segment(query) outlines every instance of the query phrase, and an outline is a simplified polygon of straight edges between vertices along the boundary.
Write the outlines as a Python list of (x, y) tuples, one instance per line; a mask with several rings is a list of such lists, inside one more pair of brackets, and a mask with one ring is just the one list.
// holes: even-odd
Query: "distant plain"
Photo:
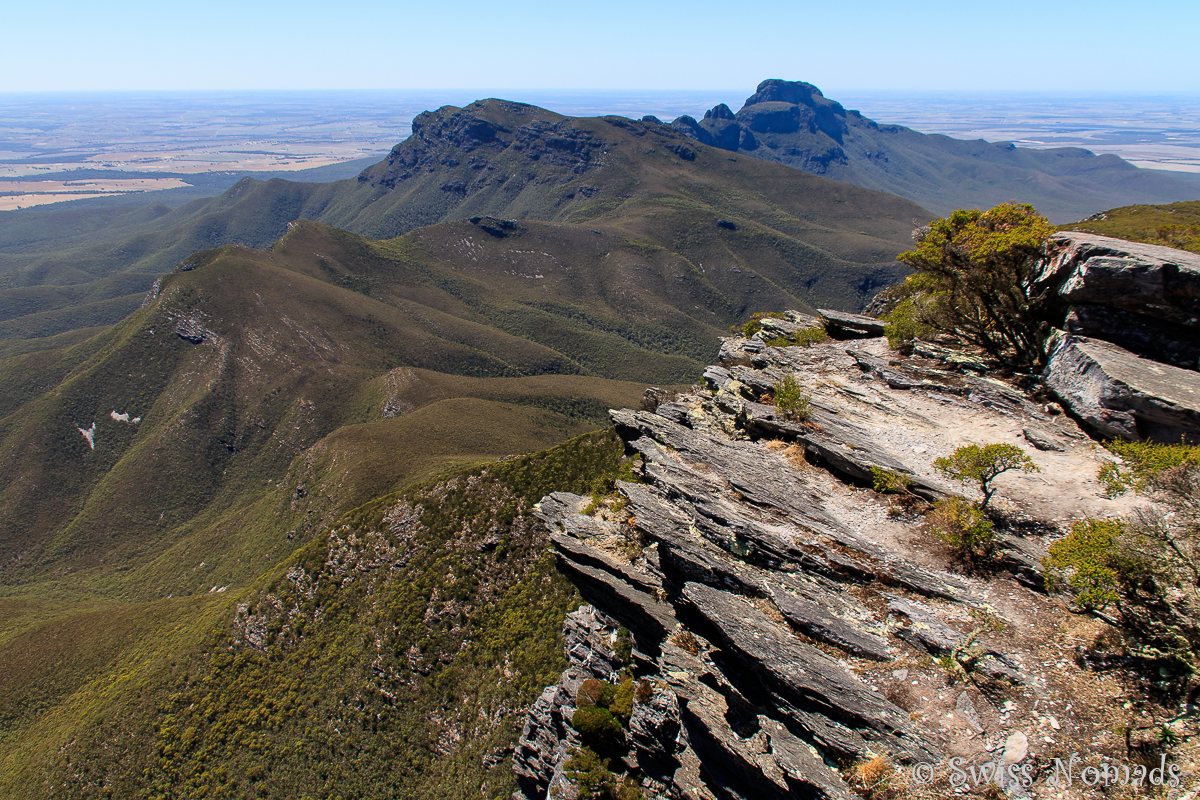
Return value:
[[(561, 92), (483, 89), (478, 90), (369, 92), (0, 94), (0, 211), (68, 200), (117, 196), (110, 203), (162, 201), (175, 206), (199, 196), (215, 196), (244, 175), (323, 181), (351, 177), (409, 135), (411, 119), (421, 111), (497, 95), (575, 116), (614, 114), (636, 118), (652, 114), (667, 122), (684, 113), (697, 117), (721, 101), (737, 111), (752, 86), (742, 91), (700, 90), (669, 92)], [(877, 121), (960, 138), (1011, 141), (1029, 148), (1072, 146), (1118, 155), (1143, 168), (1200, 174), (1200, 95), (1150, 95), (1110, 96), (1015, 93), (931, 94), (827, 89), (825, 95)]]

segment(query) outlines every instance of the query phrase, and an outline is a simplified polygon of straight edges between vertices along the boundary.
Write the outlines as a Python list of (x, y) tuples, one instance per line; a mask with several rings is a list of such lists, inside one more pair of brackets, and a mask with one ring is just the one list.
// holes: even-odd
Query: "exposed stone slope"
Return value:
[[(1047, 538), (1075, 517), (1117, 515), (1129, 505), (1100, 496), (1094, 475), (1105, 457), (1069, 418), (1052, 414), (1006, 384), (950, 371), (926, 359), (897, 360), (881, 339), (773, 349), (760, 340), (730, 339), (705, 377), (708, 387), (646, 411), (612, 411), (619, 434), (642, 457), (642, 483), (618, 483), (620, 500), (585, 515), (590, 498), (555, 492), (539, 504), (562, 568), (592, 605), (573, 616), (566, 629), (571, 667), (540, 699), (526, 722), (516, 760), (524, 798), (575, 796), (563, 769), (581, 740), (570, 724), (579, 683), (588, 676), (611, 681), (624, 668), (649, 685), (625, 729), (626, 754), (612, 763), (613, 770), (639, 776), (647, 798), (849, 797), (841, 767), (880, 754), (898, 763), (941, 763), (952, 755), (983, 762), (1001, 754), (1005, 743), (1026, 742), (1035, 771), (1050, 749), (1084, 741), (1116, 745), (1112, 715), (1097, 693), (1113, 689), (1067, 661), (1072, 644), (1088, 645), (1095, 632), (1042, 592), (1039, 563)], [(872, 466), (903, 473), (928, 498), (965, 490), (936, 476), (931, 461), (966, 443), (1012, 442), (1025, 448), (1043, 472), (999, 479), (1004, 549), (1001, 572), (980, 577), (951, 569), (945, 550), (911, 511), (916, 498), (897, 503), (866, 488)], [(812, 417), (803, 423), (785, 419), (763, 397), (789, 371), (811, 395)], [(619, 625), (631, 630), (635, 648), (630, 664), (621, 664), (611, 651)]]

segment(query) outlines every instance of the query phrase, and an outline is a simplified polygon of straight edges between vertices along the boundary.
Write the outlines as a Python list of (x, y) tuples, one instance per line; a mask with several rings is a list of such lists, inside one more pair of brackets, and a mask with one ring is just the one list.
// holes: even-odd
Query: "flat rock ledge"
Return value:
[[(517, 748), (518, 800), (576, 797), (564, 767), (582, 740), (569, 724), (579, 684), (585, 677), (643, 682), (612, 770), (639, 777), (647, 799), (851, 798), (843, 767), (881, 754), (895, 764), (940, 763), (953, 754), (987, 757), (991, 744), (1010, 735), (1010, 714), (1048, 702), (1054, 677), (1031, 667), (1046, 643), (1025, 640), (993, 599), (1029, 604), (1019, 614), (1043, 613), (1039, 562), (1047, 542), (1006, 532), (1003, 569), (985, 580), (954, 572), (915, 516), (868, 488), (872, 466), (907, 476), (915, 493), (934, 499), (963, 490), (937, 480), (927, 462), (958, 440), (985, 441), (1003, 428), (1063, 474), (1097, 468), (1091, 443), (1068, 417), (1051, 415), (1010, 386), (918, 359), (896, 360), (881, 340), (776, 348), (734, 337), (721, 347), (721, 362), (704, 373), (708, 389), (661, 404), (656, 412), (621, 409), (609, 413), (629, 452), (640, 456), (640, 482), (617, 482), (620, 501), (584, 515), (593, 498), (558, 492), (543, 498), (536, 513), (549, 530), (560, 566), (589, 604), (569, 617), (565, 629), (570, 668), (533, 704)], [(789, 370), (813, 391), (808, 420), (787, 419), (761, 400)], [(997, 500), (1049, 517), (1064, 491), (1041, 480), (1006, 484)], [(619, 626), (630, 630), (635, 647), (627, 664), (616, 660), (611, 646)], [(1080, 514), (1108, 513), (1081, 503)]]

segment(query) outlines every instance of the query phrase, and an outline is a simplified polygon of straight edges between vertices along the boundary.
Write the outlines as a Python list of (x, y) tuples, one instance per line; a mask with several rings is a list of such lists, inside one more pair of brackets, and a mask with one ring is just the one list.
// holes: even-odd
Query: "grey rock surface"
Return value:
[(781, 613), (795, 628), (810, 637), (833, 645), (853, 654), (883, 661), (890, 660), (892, 656), (886, 641), (880, 637), (858, 629), (854, 625), (831, 614), (825, 605), (795, 597), (780, 589), (776, 589), (772, 596)]
[(1171, 364), (1178, 367), (1195, 370), (1200, 369), (1200, 330), (1123, 310), (1099, 305), (1071, 305), (1062, 323), (1062, 328), (1067, 332), (1108, 341), (1146, 358)]
[(1165, 442), (1179, 442), (1181, 437), (1200, 442), (1200, 373), (1144, 359), (1108, 342), (1059, 332), (1052, 337), (1048, 362), (1043, 374), (1046, 384), (1072, 412), (1105, 437), (1133, 440), (1147, 438)]
[[(944, 720), (955, 718), (981, 749), (981, 731), (997, 737), (995, 718), (963, 692), (943, 689), (968, 674), (987, 702), (1034, 695), (1023, 663), (974, 616), (998, 619), (978, 579), (951, 572), (912, 544), (921, 519), (869, 490), (872, 465), (910, 476), (913, 493), (939, 498), (956, 490), (938, 481), (930, 465), (936, 454), (950, 452), (938, 439), (951, 424), (962, 442), (999, 435), (1028, 443), (1035, 457), (1095, 474), (1091, 444), (1066, 415), (1051, 416), (1017, 389), (986, 377), (964, 374), (944, 359), (898, 359), (881, 339), (781, 348), (735, 336), (721, 344), (721, 363), (705, 371), (707, 388), (647, 410), (620, 409), (609, 413), (629, 452), (640, 456), (635, 482), (618, 481), (619, 514), (576, 494), (554, 493), (541, 500), (536, 513), (549, 530), (559, 564), (608, 625), (597, 629), (586, 615), (567, 620), (570, 669), (532, 708), (515, 760), (525, 797), (542, 799), (552, 782), (561, 781), (565, 742), (579, 742), (568, 721), (583, 675), (622, 682), (604, 641), (616, 625), (631, 630), (635, 646), (629, 670), (639, 687), (626, 731), (628, 751), (616, 761), (641, 776), (646, 798), (851, 798), (843, 767), (882, 753), (897, 765), (948, 758)], [(1041, 586), (1040, 561), (1045, 549), (1037, 537), (1004, 530), (998, 566), (1007, 582), (1000, 595)], [(812, 417), (804, 422), (781, 419), (763, 397), (790, 371), (812, 392)], [(947, 669), (928, 655), (957, 659), (954, 676), (925, 674)], [(1041, 481), (1029, 487), (1056, 502), (1062, 491)]]
[(826, 328), (834, 336), (840, 338), (865, 338), (883, 336), (886, 323), (882, 320), (872, 317), (829, 309), (817, 309), (825, 321)]
[(984, 729), (973, 701), (970, 696), (966, 691), (962, 691), (958, 695), (955, 706), (957, 712), (976, 733), (982, 733)]
[(1038, 280), (1039, 285), (1050, 287), (1063, 302), (1073, 305), (1096, 305), (1119, 309), (1200, 331), (1200, 255), (1172, 248), (1133, 242), (1081, 232), (1059, 232), (1051, 238), (1052, 256), (1047, 261)]

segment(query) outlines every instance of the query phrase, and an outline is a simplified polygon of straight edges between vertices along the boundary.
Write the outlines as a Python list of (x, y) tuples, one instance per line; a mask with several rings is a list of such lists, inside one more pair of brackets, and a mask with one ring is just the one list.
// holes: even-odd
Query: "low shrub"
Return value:
[(614, 647), (614, 651), (621, 660), (623, 664), (627, 665), (631, 663), (634, 644), (633, 638), (631, 633), (625, 626), (619, 629)]
[(781, 312), (759, 312), (752, 315), (751, 319), (744, 323), (740, 324), (736, 324), (731, 327), (731, 332), (736, 333), (740, 333), (744, 338), (749, 338), (755, 335), (762, 328), (761, 319), (768, 318), (782, 319), (786, 316)]
[(1117, 520), (1082, 520), (1075, 523), (1067, 536), (1051, 545), (1047, 557), (1043, 560), (1048, 586), (1052, 590), (1065, 583), (1075, 592), (1077, 602), (1086, 609), (1103, 609), (1119, 600), (1119, 574), (1121, 570), (1119, 542), (1124, 526)]
[(805, 421), (811, 417), (811, 399), (804, 394), (794, 374), (789, 374), (773, 387), (774, 404), (786, 420)]
[(628, 724), (631, 717), (635, 688), (633, 680), (629, 679), (616, 688), (609, 710), (623, 726)]
[(787, 335), (775, 337), (765, 342), (766, 346), (775, 347), (800, 346), (807, 347), (827, 341), (829, 336), (826, 330), (822, 327), (816, 328), (804, 328)]
[(612, 685), (599, 679), (592, 678), (584, 680), (577, 692), (576, 705), (580, 708), (597, 706), (606, 707), (611, 700), (612, 694)]
[(958, 448), (951, 456), (937, 459), (933, 462), (935, 469), (948, 478), (965, 483), (977, 483), (984, 498), (979, 508), (986, 509), (996, 489), (992, 481), (1001, 474), (1013, 470), (1029, 473), (1041, 471), (1021, 448), (1008, 443), (995, 443), (986, 445), (969, 445)]
[(931, 530), (951, 547), (957, 557), (968, 562), (990, 557), (995, 545), (995, 533), (992, 523), (978, 505), (957, 497), (951, 497), (937, 502), (927, 516), (927, 521)]
[(579, 800), (643, 800), (644, 796), (639, 786), (630, 778), (619, 778), (610, 769), (611, 760), (603, 758), (587, 746), (573, 751), (564, 766), (564, 775), (577, 786)]
[(873, 466), (871, 470), (873, 481), (875, 491), (882, 493), (910, 494), (909, 486), (913, 483), (910, 478), (900, 473)]
[(1110, 462), (1100, 469), (1098, 478), (1110, 497), (1114, 497), (1132, 489), (1138, 493), (1151, 489), (1156, 478), (1166, 471), (1177, 468), (1200, 469), (1200, 447), (1182, 444), (1170, 445), (1151, 442), (1126, 442), (1118, 440), (1106, 443), (1105, 447), (1120, 458), (1121, 462)]
[(1087, 520), (1076, 524), (1066, 537), (1052, 545), (1044, 562), (1050, 582), (1070, 585), (1081, 607), (1098, 610), (1114, 606), (1131, 655), (1146, 667), (1145, 675), (1168, 694), (1193, 692), (1200, 670), (1200, 446), (1116, 442), (1106, 445), (1123, 460), (1102, 468), (1099, 476), (1111, 495), (1130, 489), (1157, 500), (1157, 506), (1142, 506), (1124, 520)]
[(578, 708), (571, 718), (571, 724), (579, 733), (585, 744), (599, 751), (610, 752), (623, 740), (623, 729), (619, 721), (608, 709), (598, 706), (591, 705)]
[(886, 322), (884, 333), (891, 348), (903, 352), (910, 350), (913, 342), (917, 339), (924, 338), (931, 338), (937, 333), (920, 321), (919, 311), (916, 299), (907, 297), (897, 303), (894, 309), (884, 317)]

